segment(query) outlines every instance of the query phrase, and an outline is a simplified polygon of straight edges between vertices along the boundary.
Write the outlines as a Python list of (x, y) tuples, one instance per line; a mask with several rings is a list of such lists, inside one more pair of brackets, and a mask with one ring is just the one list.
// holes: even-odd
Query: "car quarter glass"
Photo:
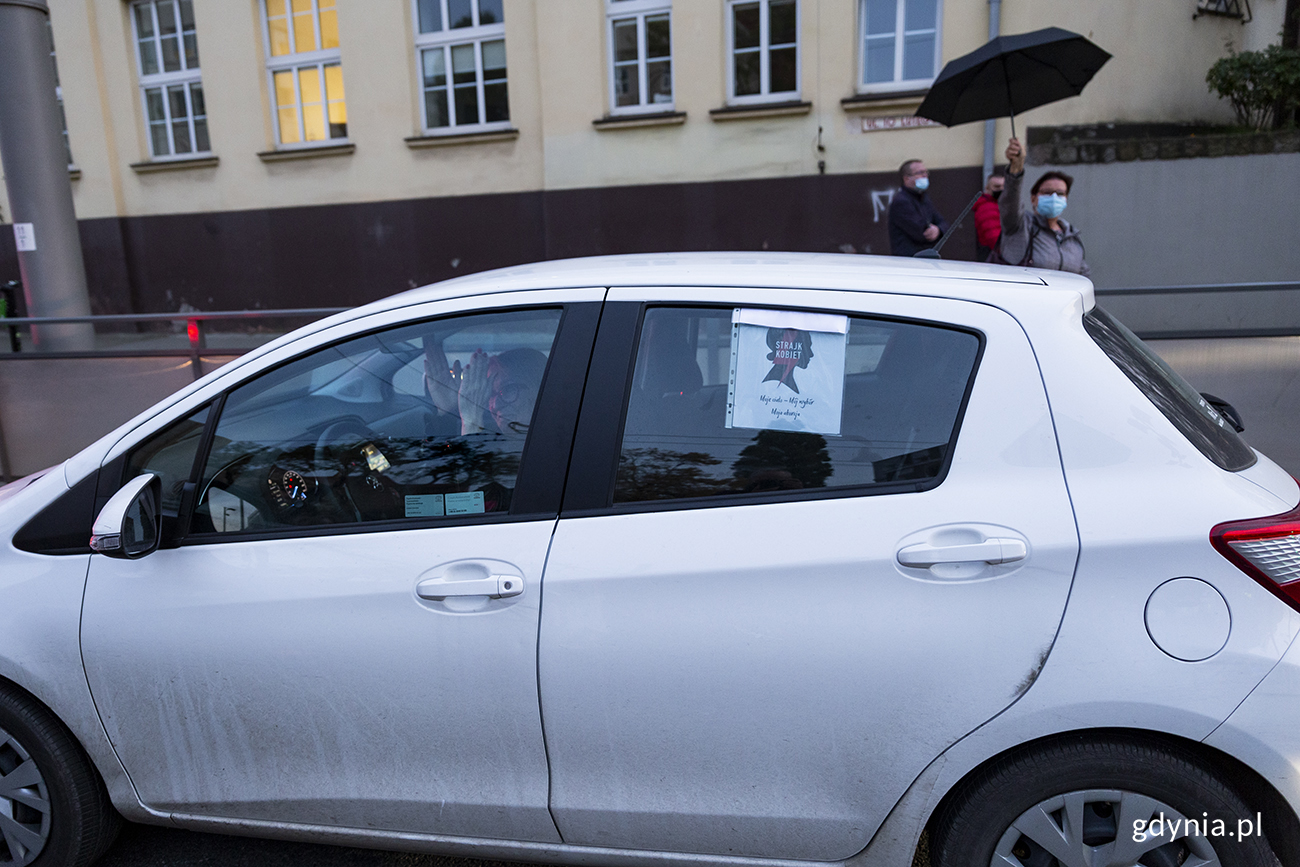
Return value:
[[(904, 485), (910, 491), (938, 479), (945, 467), (980, 347), (979, 337), (969, 332), (933, 325), (851, 317), (846, 334), (821, 333), (775, 327), (733, 325), (732, 309), (650, 308), (642, 327), (614, 493), (614, 503), (742, 494), (798, 493), (821, 489)], [(747, 399), (761, 401), (760, 412), (738, 422), (727, 413), (737, 378), (765, 376), (761, 390)], [(742, 328), (757, 328), (753, 361), (737, 358)], [(818, 430), (806, 414), (828, 404), (828, 422)], [(784, 339), (797, 334), (793, 363), (782, 366)], [(833, 365), (826, 383), (811, 381), (809, 373), (826, 364)], [(766, 419), (793, 419), (788, 428), (768, 426)], [(782, 312), (769, 311), (778, 325)]]

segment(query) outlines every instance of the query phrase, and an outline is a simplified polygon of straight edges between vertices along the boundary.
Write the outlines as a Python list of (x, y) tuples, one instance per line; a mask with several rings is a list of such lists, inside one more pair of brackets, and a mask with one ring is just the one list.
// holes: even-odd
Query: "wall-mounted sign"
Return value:
[(726, 427), (733, 428), (791, 430), (836, 435), (840, 433), (843, 397), (848, 319), (844, 316), (787, 311), (738, 308), (734, 310)]
[(886, 130), (907, 129), (942, 126), (940, 124), (927, 118), (908, 115), (891, 116), (865, 117), (860, 119), (862, 132), (868, 132)]

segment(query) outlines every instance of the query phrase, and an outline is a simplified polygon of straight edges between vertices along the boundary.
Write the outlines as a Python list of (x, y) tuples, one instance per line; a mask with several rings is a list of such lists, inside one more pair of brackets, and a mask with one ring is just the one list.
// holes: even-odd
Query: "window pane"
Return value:
[(733, 47), (737, 49), (758, 47), (760, 38), (760, 11), (758, 3), (733, 5)]
[(503, 0), (479, 0), (479, 14), (480, 24), (484, 25), (496, 23), (503, 23), (504, 19), (503, 10)]
[(772, 0), (769, 7), (769, 45), (774, 46), (795, 43), (797, 36), (796, 5), (794, 0)]
[(647, 63), (647, 92), (649, 100), (652, 104), (666, 104), (672, 102), (671, 61), (664, 60)]
[(485, 84), (484, 89), (485, 107), (484, 105), (485, 122), (491, 123), (509, 120), (507, 84), (503, 81), (499, 83)]
[(506, 74), (506, 53), (504, 40), (493, 40), (482, 42), (482, 55), (485, 80), (504, 79)]
[(932, 78), (935, 73), (935, 37), (933, 33), (916, 35), (905, 36), (904, 51), (903, 78), (907, 80)]
[(905, 29), (908, 31), (928, 29), (934, 29), (936, 25), (936, 0), (905, 0)]
[(211, 150), (206, 119), (196, 117), (194, 124), (195, 130), (195, 150), (201, 152), (206, 152)]
[(473, 26), (471, 0), (448, 0), (448, 14), (451, 28), (460, 28)]
[(304, 141), (321, 141), (328, 138), (325, 123), (325, 114), (322, 102), (321, 77), (319, 68), (314, 67), (299, 69), (298, 85), (302, 106)]
[(193, 15), (192, 0), (180, 0), (179, 6), (180, 10), (182, 28), (185, 30), (194, 30), (195, 24)]
[(309, 355), (231, 391), (218, 423), (213, 451), (206, 459), (192, 533), (218, 533), (412, 519), (449, 522), (479, 514), (508, 511), (559, 318), (558, 310), (469, 316), (409, 326), (357, 339)]
[(176, 9), (173, 0), (158, 0), (157, 4), (158, 25), (160, 34), (165, 35), (171, 35), (177, 33)]
[(162, 90), (161, 88), (150, 88), (145, 91), (148, 118), (150, 122), (162, 121), (166, 119)]
[(266, 0), (268, 16), (282, 16), (286, 14), (285, 0)]
[(274, 81), (277, 106), (282, 108), (295, 105), (297, 101), (291, 71), (286, 70), (274, 73), (273, 77)]
[(195, 117), (206, 116), (205, 104), (202, 87), (200, 83), (192, 83), (190, 86), (190, 94), (193, 113)]
[(647, 16), (645, 20), (647, 48), (647, 58), (669, 57), (670, 53), (670, 28), (669, 15), (661, 15)]
[(445, 90), (430, 90), (425, 92), (425, 101), (426, 123), (428, 128), (446, 127), (450, 125), (450, 120), (448, 112), (447, 97)]
[(171, 154), (169, 141), (167, 133), (167, 125), (163, 123), (150, 124), (150, 135), (152, 150), (154, 156), (167, 156)]
[(178, 71), (181, 67), (180, 60), (180, 50), (179, 39), (176, 35), (161, 38), (160, 42), (164, 72), (170, 72)]
[(278, 114), (280, 129), (280, 141), (284, 144), (292, 144), (301, 142), (301, 132), (299, 128), (296, 107), (286, 107), (279, 109)]
[(155, 40), (143, 40), (139, 42), (139, 47), (142, 75), (152, 75), (157, 73), (159, 69)]
[(315, 17), (312, 12), (311, 0), (292, 0), (294, 41), (294, 48), (296, 52), (317, 51), (317, 45), (315, 29)]
[(152, 38), (155, 34), (153, 22), (153, 13), (150, 3), (140, 3), (133, 7), (134, 9), (137, 28), (137, 34), (140, 39)]
[(464, 44), (451, 47), (453, 80), (455, 84), (472, 83), (476, 82), (476, 71), (475, 48), (474, 44)]
[(894, 80), (895, 36), (891, 33), (884, 37), (868, 37), (866, 41), (865, 76), (865, 83), (887, 82)]
[(896, 30), (896, 21), (897, 5), (896, 0), (865, 0), (862, 8), (865, 19), (865, 33), (875, 35), (886, 34), (893, 35)]
[(175, 147), (175, 153), (179, 155), (189, 153), (193, 150), (190, 138), (188, 120), (173, 121), (172, 127), (173, 139)]
[(170, 111), (170, 115), (173, 120), (187, 118), (188, 116), (188, 110), (184, 85), (172, 86), (168, 88), (168, 102)]
[(332, 9), (322, 10), (320, 16), (322, 48), (327, 49), (339, 47), (339, 39), (336, 10)]
[(636, 63), (615, 65), (614, 76), (615, 105), (620, 107), (640, 104), (640, 94), (639, 71)]
[(613, 21), (614, 56), (616, 63), (638, 60), (637, 20), (635, 18)]
[(446, 83), (445, 60), (444, 51), (441, 47), (422, 51), (424, 87), (443, 87)]
[(734, 59), (734, 78), (736, 95), (746, 95), (757, 94), (761, 92), (761, 77), (759, 52), (755, 50), (742, 53), (737, 52)]
[(477, 88), (473, 85), (454, 87), (455, 117), (457, 125), (475, 124), (480, 122), (478, 107)]
[(418, 27), (420, 33), (438, 32), (443, 29), (440, 0), (418, 0)]
[(185, 56), (185, 68), (190, 69), (199, 69), (199, 61), (196, 37), (194, 33), (188, 33), (183, 36), (183, 41)]
[(272, 56), (281, 56), (291, 53), (288, 31), (288, 23), (285, 17), (268, 19), (268, 24), (271, 47)]
[[(748, 493), (764, 494), (830, 487), (865, 486), (935, 478), (944, 466), (979, 346), (978, 338), (968, 333), (940, 327), (852, 318), (845, 345), (840, 433), (836, 435), (773, 429), (727, 428), (727, 393), (730, 368), (731, 310), (659, 309), (648, 310), (638, 353), (615, 490), (615, 503)], [(813, 331), (809, 338), (814, 345), (824, 337)], [(846, 339), (838, 335), (824, 335), (826, 340)]]
[(340, 64), (333, 64), (324, 66), (326, 95), (328, 102), (328, 110), (329, 134), (331, 138), (345, 137), (347, 117), (342, 73)]
[(795, 91), (797, 87), (796, 62), (796, 50), (793, 46), (788, 48), (777, 49), (770, 51), (769, 70), (770, 93), (774, 93)]

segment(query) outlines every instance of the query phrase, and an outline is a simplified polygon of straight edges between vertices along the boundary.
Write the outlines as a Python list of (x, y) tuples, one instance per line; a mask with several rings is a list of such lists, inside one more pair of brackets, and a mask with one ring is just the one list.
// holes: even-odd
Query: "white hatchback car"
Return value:
[(933, 864), (1091, 867), (1300, 864), (1300, 488), (1285, 471), (1244, 444), (1230, 423), (1095, 303), (1090, 282), (1053, 271), (836, 255), (704, 254), (618, 257), (520, 266), (418, 289), (317, 323), (236, 360), (136, 418), (56, 468), (0, 489), (0, 865), (87, 864), (111, 841), (118, 817), (203, 830), (570, 865), (908, 865), (925, 831)]

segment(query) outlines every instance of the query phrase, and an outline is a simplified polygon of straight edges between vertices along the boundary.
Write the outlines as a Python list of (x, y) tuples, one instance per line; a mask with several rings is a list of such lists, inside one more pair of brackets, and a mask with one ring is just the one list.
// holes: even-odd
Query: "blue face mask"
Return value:
[(929, 185), (929, 181), (928, 177), (920, 177), (915, 180), (914, 185), (916, 190), (923, 192), (927, 190)]
[(1053, 219), (1059, 217), (1065, 209), (1067, 204), (1067, 197), (1054, 193), (1050, 194), (1039, 194), (1037, 201), (1037, 213), (1047, 219)]

